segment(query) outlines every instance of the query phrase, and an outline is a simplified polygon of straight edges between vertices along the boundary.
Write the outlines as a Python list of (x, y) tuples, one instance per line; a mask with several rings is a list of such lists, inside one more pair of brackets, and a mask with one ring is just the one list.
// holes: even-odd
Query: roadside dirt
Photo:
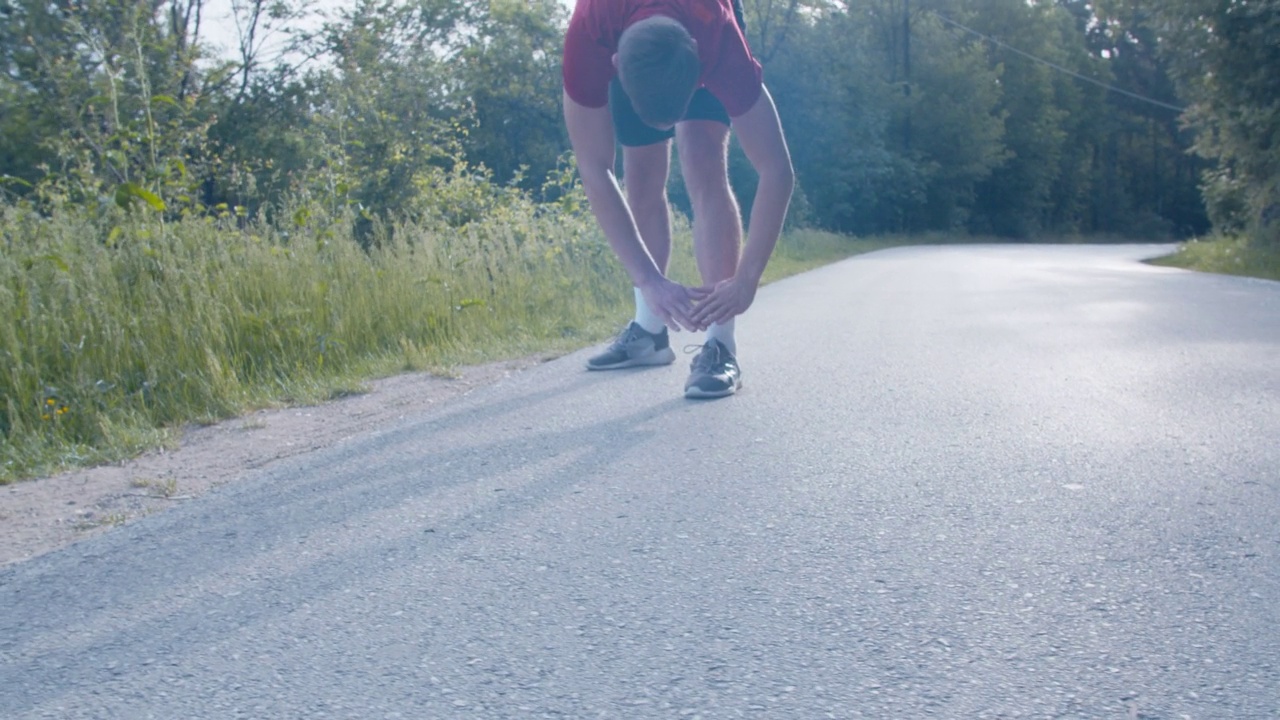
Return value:
[(320, 405), (264, 410), (214, 425), (188, 428), (174, 450), (152, 452), (123, 463), (84, 469), (0, 487), (0, 566), (19, 562), (76, 542), (138, 518), (198, 497), (212, 488), (244, 477), (248, 472), (292, 456), (328, 447), (379, 428), (384, 424), (416, 413), (550, 359), (541, 355), (463, 368), (452, 378), (417, 372), (369, 382), (369, 392)]

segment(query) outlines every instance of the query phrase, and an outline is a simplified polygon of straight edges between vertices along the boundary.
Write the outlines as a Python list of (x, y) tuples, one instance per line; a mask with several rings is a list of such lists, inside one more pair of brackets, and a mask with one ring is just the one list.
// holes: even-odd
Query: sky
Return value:
[[(236, 58), (239, 34), (234, 20), (233, 3), (247, 5), (246, 0), (206, 0), (201, 34), (206, 44), (223, 58)], [(314, 0), (314, 6), (318, 13), (331, 13), (343, 7), (353, 4), (355, 0)], [(572, 10), (575, 0), (559, 0), (568, 9)], [(271, 47), (269, 37), (266, 49), (269, 56)], [(320, 20), (316, 20), (313, 26), (318, 28)]]
[[(206, 0), (202, 22), (201, 33), (205, 43), (220, 57), (235, 58), (238, 53), (239, 32), (235, 20), (232, 3), (247, 4), (240, 0)], [(317, 7), (330, 10), (338, 8), (351, 0), (318, 0)], [(272, 48), (272, 38), (268, 37), (266, 49), (268, 53)]]

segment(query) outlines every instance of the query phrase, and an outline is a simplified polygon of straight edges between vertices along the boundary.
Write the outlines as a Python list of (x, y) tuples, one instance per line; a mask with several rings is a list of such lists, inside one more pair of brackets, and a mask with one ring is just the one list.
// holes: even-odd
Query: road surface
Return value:
[(729, 400), (691, 402), (679, 397), (687, 366), (586, 374), (585, 351), (538, 367), (376, 433), (278, 464), (210, 495), (55, 553), (0, 570), (0, 718), (779, 718), (1156, 718), (1280, 718), (1280, 283), (1204, 275), (1143, 265), (1152, 247), (977, 247), (902, 248), (866, 255), (766, 287), (738, 329), (745, 388)]

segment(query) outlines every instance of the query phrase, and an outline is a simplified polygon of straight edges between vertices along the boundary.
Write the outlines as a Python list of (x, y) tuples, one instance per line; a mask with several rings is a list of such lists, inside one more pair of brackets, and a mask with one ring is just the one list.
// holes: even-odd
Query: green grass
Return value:
[(763, 279), (765, 284), (853, 256), (891, 247), (913, 244), (931, 244), (927, 239), (903, 237), (858, 238), (811, 230), (799, 230), (787, 233), (780, 241), (766, 269)]
[(1280, 249), (1258, 246), (1241, 237), (1215, 237), (1186, 242), (1172, 255), (1152, 260), (1151, 264), (1208, 272), (1280, 280)]
[[(406, 222), (380, 234), (369, 252), (354, 242), (350, 218), (296, 212), (277, 223), (226, 216), (163, 221), (155, 217), (71, 210), (44, 217), (18, 205), (0, 206), (0, 484), (76, 466), (115, 461), (173, 441), (185, 424), (212, 422), (262, 407), (313, 402), (360, 391), (367, 380), (404, 371), (433, 370), (528, 354), (569, 352), (607, 337), (631, 311), (631, 285), (587, 212), (569, 205), (540, 206), (519, 198), (502, 203), (464, 227)], [(783, 236), (765, 281), (901, 241), (857, 241), (825, 233), (802, 231)], [(696, 279), (687, 225), (677, 223), (672, 275), (687, 283)]]

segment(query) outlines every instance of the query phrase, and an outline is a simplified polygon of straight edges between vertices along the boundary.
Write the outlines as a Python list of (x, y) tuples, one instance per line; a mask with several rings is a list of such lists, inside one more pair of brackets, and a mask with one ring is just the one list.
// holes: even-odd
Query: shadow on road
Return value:
[[(191, 504), (31, 562), (0, 571), (6, 617), (0, 625), (0, 654), (16, 660), (0, 669), (0, 716), (21, 715), (76, 689), (49, 680), (63, 674), (79, 675), (94, 683), (109, 683), (128, 669), (109, 660), (114, 655), (156, 658), (156, 670), (181, 663), (184, 655), (203, 651), (250, 624), (270, 624), (308, 604), (317, 604), (373, 576), (425, 563), (517, 514), (529, 513), (607, 474), (618, 461), (655, 434), (645, 424), (695, 404), (665, 395), (627, 414), (596, 422), (576, 423), (572, 411), (599, 401), (596, 387), (614, 378), (576, 373), (552, 384), (508, 383), (488, 388), (448, 407), (388, 431), (285, 462)], [(499, 489), (479, 490), (450, 517), (419, 518), (437, 497), (495, 478), (522, 478)], [(538, 427), (521, 414), (532, 408), (554, 408), (570, 418)], [(418, 515), (406, 521), (406, 505)], [(83, 589), (68, 597), (65, 587)]]

